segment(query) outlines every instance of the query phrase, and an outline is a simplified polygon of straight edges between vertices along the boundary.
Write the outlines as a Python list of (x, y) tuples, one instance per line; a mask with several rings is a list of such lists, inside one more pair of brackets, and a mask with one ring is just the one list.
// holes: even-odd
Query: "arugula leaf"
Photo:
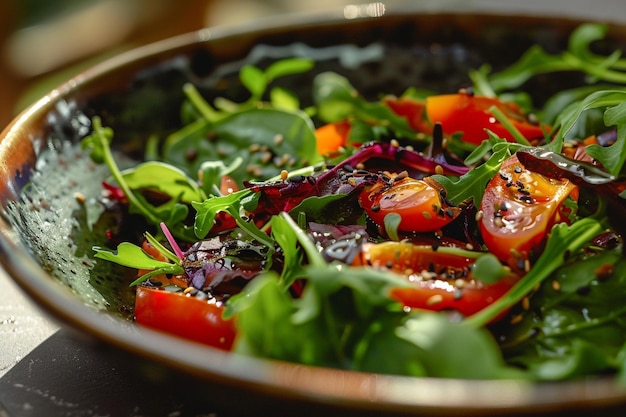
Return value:
[[(479, 205), (482, 200), (485, 188), (490, 179), (497, 175), (501, 165), (511, 154), (511, 144), (496, 138), (494, 143), (492, 140), (493, 153), (488, 160), (455, 180), (442, 175), (434, 175), (431, 177), (445, 188), (446, 192), (446, 197), (455, 204), (459, 204), (464, 201), (472, 198), (476, 205)], [(480, 151), (485, 151), (485, 148), (480, 148)], [(482, 143), (487, 146), (487, 141)], [(471, 154), (468, 158), (474, 158)]]
[(124, 266), (141, 270), (149, 270), (150, 272), (144, 274), (136, 280), (131, 283), (131, 286), (136, 285), (146, 280), (151, 276), (163, 274), (182, 274), (184, 271), (180, 263), (172, 263), (160, 261), (147, 254), (143, 249), (129, 242), (123, 242), (117, 246), (117, 251), (112, 251), (98, 247), (94, 247), (95, 257)]
[(266, 246), (272, 251), (274, 250), (274, 242), (267, 234), (259, 229), (254, 223), (245, 219), (244, 207), (252, 193), (248, 190), (243, 190), (224, 196), (210, 196), (202, 202), (192, 202), (192, 206), (196, 211), (194, 226), (195, 235), (200, 239), (205, 237), (213, 226), (216, 215), (220, 212), (228, 213), (236, 222), (239, 228), (245, 232), (250, 236)]
[[(626, 88), (612, 88), (614, 89), (596, 91), (585, 97), (582, 101), (571, 104), (560, 113), (555, 122), (553, 129), (557, 131), (556, 135), (551, 142), (545, 145), (545, 148), (555, 152), (560, 152), (566, 136), (573, 128), (583, 113), (591, 109), (603, 109), (607, 108), (608, 116), (605, 116), (605, 124), (620, 124), (625, 123), (624, 116), (623, 106), (620, 106), (626, 98)], [(609, 154), (601, 154), (606, 151), (591, 150), (592, 153), (597, 152), (600, 162), (608, 164), (604, 167), (612, 174), (618, 173), (624, 161), (614, 157), (607, 159), (611, 152), (619, 152), (619, 149), (624, 146), (624, 141), (617, 141)], [(613, 106), (618, 106), (616, 110), (609, 111)]]
[[(597, 55), (591, 52), (590, 47), (591, 43), (604, 37), (608, 29), (608, 25), (604, 24), (591, 23), (581, 25), (573, 31), (569, 41), (568, 50), (558, 54), (550, 54), (538, 45), (529, 48), (518, 61), (504, 70), (486, 77), (493, 93), (498, 94), (505, 90), (519, 87), (525, 82), (536, 75), (560, 71), (580, 71), (593, 77), (592, 81), (604, 80), (609, 82), (626, 83), (626, 58), (620, 58), (622, 52), (618, 51), (607, 57)], [(484, 82), (477, 86), (482, 91), (487, 89)], [(484, 68), (478, 73), (483, 75), (488, 72), (488, 68)]]
[(586, 149), (587, 153), (592, 157), (600, 161), (609, 173), (617, 176), (621, 171), (626, 160), (626, 89), (622, 97), (622, 101), (617, 105), (606, 110), (604, 119), (606, 126), (611, 126), (616, 125), (618, 134), (617, 139), (612, 145), (604, 147), (597, 145), (589, 145)]

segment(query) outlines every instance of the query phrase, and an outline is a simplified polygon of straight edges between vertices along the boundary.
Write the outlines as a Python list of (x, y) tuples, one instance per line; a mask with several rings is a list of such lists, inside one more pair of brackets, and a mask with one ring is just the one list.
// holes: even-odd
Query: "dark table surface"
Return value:
[(162, 417), (235, 417), (233, 413), (219, 410), (219, 399), (215, 399), (216, 407), (210, 405), (210, 392), (207, 398), (198, 399), (181, 397), (180, 391), (171, 390), (147, 379), (127, 364), (127, 357), (98, 343), (81, 339), (72, 331), (60, 329), (33, 350), (0, 378), (0, 417)]

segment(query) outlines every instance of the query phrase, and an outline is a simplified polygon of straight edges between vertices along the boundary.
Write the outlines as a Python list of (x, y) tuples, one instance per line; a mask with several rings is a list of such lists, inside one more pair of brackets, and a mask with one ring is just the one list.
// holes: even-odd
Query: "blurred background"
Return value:
[(107, 0), (0, 0), (0, 129), (6, 125), (17, 112), (65, 80), (98, 61), (130, 48), (179, 34), (214, 25), (228, 25), (278, 13), (335, 7), (348, 2), (342, 0)]
[[(366, 4), (367, 0), (98, 0), (0, 0), (0, 130), (22, 109), (62, 82), (95, 63), (127, 49), (179, 34), (210, 26), (235, 24), (277, 14), (339, 8), (351, 3)], [(587, 16), (598, 19), (623, 19), (626, 14), (626, 0), (504, 0), (382, 0), (386, 6), (402, 3), (416, 4), (426, 9), (446, 8), (453, 10), (477, 6), (490, 10), (503, 9), (532, 10), (536, 12), (548, 11)]]

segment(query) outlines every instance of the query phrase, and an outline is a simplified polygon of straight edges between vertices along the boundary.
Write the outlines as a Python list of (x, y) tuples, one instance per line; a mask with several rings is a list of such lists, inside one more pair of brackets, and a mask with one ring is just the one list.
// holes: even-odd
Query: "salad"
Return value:
[[(185, 85), (184, 127), (160, 141), (157, 137), (147, 146), (145, 161), (129, 169), (120, 169), (111, 146), (115, 133), (94, 117), (91, 134), (81, 142), (95, 161), (107, 164), (112, 176), (104, 184), (107, 207), (143, 230), (138, 238), (119, 242), (120, 232), (110, 231), (110, 247), (94, 247), (96, 258), (137, 270), (134, 318), (138, 324), (222, 349), (249, 355), (319, 366), (401, 375), (460, 378), (526, 378), (536, 380), (559, 380), (611, 373), (626, 382), (626, 273), (623, 252), (624, 181), (620, 179), (626, 157), (626, 62), (619, 51), (607, 56), (595, 54), (590, 45), (605, 36), (607, 26), (587, 23), (572, 33), (568, 51), (555, 55), (533, 46), (511, 67), (494, 73), (487, 64), (468, 73), (468, 85), (453, 93), (410, 89), (400, 96), (384, 95), (373, 101), (365, 100), (344, 76), (330, 71), (316, 75), (312, 87), (314, 104), (306, 107), (279, 82), (284, 77), (312, 70), (314, 61), (298, 58), (280, 60), (264, 68), (245, 64), (239, 77), (250, 98), (238, 103), (222, 96), (208, 103), (193, 85)], [(550, 72), (578, 72), (586, 75), (587, 84), (559, 92), (538, 109), (522, 88), (527, 80)]]

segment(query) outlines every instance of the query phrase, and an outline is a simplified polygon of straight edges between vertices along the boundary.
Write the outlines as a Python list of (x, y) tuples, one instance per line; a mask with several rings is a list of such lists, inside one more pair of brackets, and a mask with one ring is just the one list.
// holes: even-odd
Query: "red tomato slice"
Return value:
[(420, 180), (407, 177), (399, 180), (393, 180), (389, 183), (380, 182), (362, 192), (359, 198), (361, 205), (369, 217), (378, 225), (384, 225), (384, 217), (390, 213), (396, 213), (402, 217), (398, 229), (402, 231), (419, 232), (432, 232), (438, 230), (456, 218), (461, 211), (458, 207), (449, 206), (442, 197), (440, 185), (427, 178)]
[(236, 332), (233, 320), (226, 320), (222, 317), (223, 307), (199, 298), (188, 296), (180, 292), (172, 292), (157, 288), (143, 287), (137, 287), (135, 306), (135, 320), (140, 325), (198, 342), (224, 350), (230, 350), (234, 341)]
[(502, 261), (514, 267), (519, 267), (520, 262), (530, 259), (532, 251), (540, 248), (547, 234), (554, 224), (567, 220), (568, 209), (562, 205), (567, 197), (577, 198), (578, 194), (577, 187), (567, 179), (559, 180), (552, 179), (525, 169), (515, 154), (502, 164), (500, 171), (487, 185), (480, 207), (482, 214), (479, 224), (484, 242), (488, 249)]
[(526, 139), (530, 140), (544, 137), (542, 127), (528, 122), (517, 105), (489, 97), (475, 96), (467, 94), (432, 95), (426, 99), (426, 114), (432, 123), (441, 123), (444, 134), (449, 135), (456, 133), (462, 133), (462, 140), (474, 144), (479, 144), (485, 139), (489, 139), (485, 129), (489, 129), (500, 137), (509, 141), (515, 141), (509, 131), (488, 111), (493, 105), (501, 110)]
[(391, 297), (412, 308), (434, 311), (455, 310), (467, 317), (483, 309), (505, 294), (520, 279), (515, 273), (509, 273), (493, 284), (486, 284), (474, 277), (471, 271), (472, 259), (448, 253), (437, 252), (430, 246), (413, 244), (406, 242), (385, 242), (377, 244), (369, 243), (364, 245), (359, 262), (360, 264), (393, 271), (405, 276), (413, 285), (409, 288), (394, 288), (391, 293)]

